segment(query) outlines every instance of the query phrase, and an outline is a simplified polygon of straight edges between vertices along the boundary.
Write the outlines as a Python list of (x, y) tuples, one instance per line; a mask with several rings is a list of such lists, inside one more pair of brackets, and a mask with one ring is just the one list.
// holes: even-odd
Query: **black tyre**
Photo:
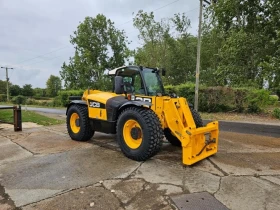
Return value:
[(88, 115), (88, 111), (87, 106), (80, 105), (76, 104), (77, 105), (72, 105), (69, 109), (67, 113), (67, 129), (71, 139), (78, 141), (85, 141), (90, 140), (94, 133), (90, 125)]
[[(164, 134), (166, 138), (172, 145), (177, 146), (181, 146), (181, 142), (172, 134), (169, 128), (165, 128), (167, 129), (164, 129)], [(202, 119), (200, 115), (195, 109), (191, 108), (190, 109), (190, 110), (192, 114), (194, 121), (196, 125), (196, 128), (201, 127), (203, 127), (203, 123)]]
[(136, 107), (129, 107), (123, 111), (120, 115), (118, 119), (117, 126), (117, 140), (124, 155), (131, 159), (138, 161), (144, 161), (154, 156), (161, 148), (163, 140), (163, 131), (158, 117), (152, 110), (144, 108)]

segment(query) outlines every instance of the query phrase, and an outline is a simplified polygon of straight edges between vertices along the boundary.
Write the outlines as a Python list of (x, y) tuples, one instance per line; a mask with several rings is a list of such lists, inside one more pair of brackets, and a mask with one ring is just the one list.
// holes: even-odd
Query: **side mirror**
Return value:
[(163, 67), (162, 72), (162, 76), (165, 76), (166, 75), (166, 71)]
[(123, 94), (124, 92), (124, 90), (123, 77), (119, 76), (115, 76), (115, 86), (114, 84), (115, 88), (115, 93), (118, 94)]

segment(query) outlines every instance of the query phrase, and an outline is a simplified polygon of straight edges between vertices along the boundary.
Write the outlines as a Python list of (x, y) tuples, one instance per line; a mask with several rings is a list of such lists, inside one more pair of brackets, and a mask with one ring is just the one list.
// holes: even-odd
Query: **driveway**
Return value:
[[(168, 142), (164, 142), (162, 151), (150, 160), (143, 162), (135, 162), (123, 156), (115, 140), (115, 136), (98, 133), (88, 142), (77, 142), (70, 140), (64, 125), (44, 127), (33, 127), (32, 125), (20, 132), (13, 132), (13, 129), (5, 128), (0, 130), (0, 209), (21, 209), (25, 210), (42, 209), (168, 209), (197, 209), (202, 206), (214, 209), (255, 209), (279, 209), (280, 203), (280, 138), (276, 137), (237, 133), (224, 131), (220, 132), (219, 152), (214, 156), (191, 166), (181, 166), (181, 149), (171, 146)], [(199, 197), (199, 202), (193, 202)]]

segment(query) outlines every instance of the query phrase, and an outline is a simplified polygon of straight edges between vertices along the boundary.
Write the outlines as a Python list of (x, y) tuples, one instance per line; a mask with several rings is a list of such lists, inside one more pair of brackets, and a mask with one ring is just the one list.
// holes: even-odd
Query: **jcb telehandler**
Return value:
[(118, 143), (122, 151), (127, 157), (137, 161), (143, 161), (149, 159), (160, 151), (164, 137), (173, 145), (182, 146), (182, 158), (183, 164), (190, 165), (216, 153), (218, 145), (218, 122), (216, 121), (209, 123), (204, 127), (200, 116), (187, 101), (185, 98), (179, 97), (173, 94), (169, 96), (165, 93), (160, 74), (164, 75), (166, 70), (139, 66), (123, 66), (110, 71), (108, 75), (112, 76), (113, 84), (113, 88), (112, 92), (104, 92), (97, 90), (86, 90), (80, 100), (74, 100), (70, 102), (67, 108), (67, 127), (69, 135), (73, 140), (82, 141), (87, 141), (93, 136), (95, 131), (107, 133), (116, 134)]

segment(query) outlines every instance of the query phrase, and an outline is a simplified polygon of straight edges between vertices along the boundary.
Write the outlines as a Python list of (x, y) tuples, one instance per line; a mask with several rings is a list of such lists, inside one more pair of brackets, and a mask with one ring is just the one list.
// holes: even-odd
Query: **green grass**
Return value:
[[(22, 111), (22, 122), (31, 122), (46, 126), (51, 125), (55, 125), (65, 123), (65, 121), (55, 119), (44, 116), (39, 114), (35, 112), (29, 111)], [(0, 120), (2, 121), (9, 122), (13, 122), (13, 111), (11, 110), (1, 110), (0, 108)]]

